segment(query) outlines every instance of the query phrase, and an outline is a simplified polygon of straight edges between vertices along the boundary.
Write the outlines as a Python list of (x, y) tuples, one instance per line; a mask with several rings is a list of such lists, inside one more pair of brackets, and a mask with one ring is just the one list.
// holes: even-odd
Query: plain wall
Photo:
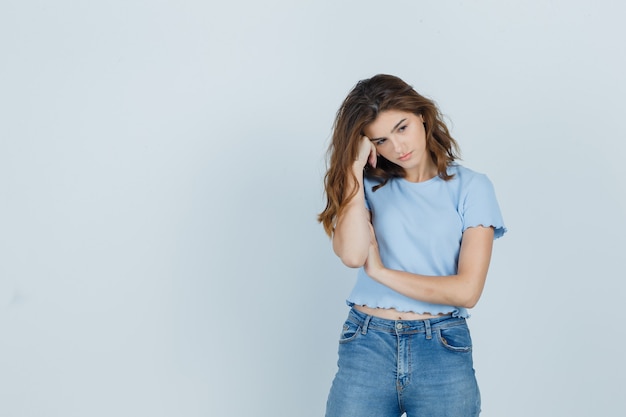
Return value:
[(626, 287), (623, 269), (626, 214), (624, 107), (626, 62), (622, 1), (265, 1), (59, 1), (2, 0), (0, 14), (0, 415), (8, 417), (211, 416), (321, 416), (335, 367), (337, 338), (347, 310), (344, 302), (356, 275), (335, 257), (315, 215), (323, 209), (322, 179), (333, 114), (356, 81), (382, 72), (398, 75), (439, 104), (462, 148), (464, 165), (489, 175), (496, 188), (509, 233), (496, 243), (486, 289), (470, 320), (484, 417), (625, 415), (624, 326), (619, 322)]

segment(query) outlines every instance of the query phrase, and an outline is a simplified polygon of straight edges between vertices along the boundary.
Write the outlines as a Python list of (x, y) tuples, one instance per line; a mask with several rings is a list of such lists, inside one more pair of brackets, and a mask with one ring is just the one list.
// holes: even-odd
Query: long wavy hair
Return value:
[[(447, 167), (460, 156), (457, 142), (452, 138), (439, 110), (433, 101), (419, 94), (409, 85), (399, 78), (391, 75), (380, 74), (370, 78), (359, 81), (345, 99), (337, 112), (333, 127), (332, 139), (327, 154), (327, 171), (324, 178), (325, 193), (327, 198), (326, 208), (317, 216), (327, 234), (332, 237), (336, 220), (347, 204), (358, 193), (358, 182), (352, 170), (352, 166), (358, 155), (359, 144), (366, 127), (375, 120), (380, 113), (389, 110), (410, 112), (423, 117), (426, 134), (426, 146), (433, 161), (437, 167), (439, 177), (447, 181), (454, 176), (447, 173)], [(380, 183), (374, 190), (384, 186), (390, 178), (406, 176), (403, 168), (379, 156), (376, 169), (367, 164), (365, 171), (366, 177), (379, 179)], [(350, 190), (345, 190), (348, 175), (352, 176), (354, 187)]]

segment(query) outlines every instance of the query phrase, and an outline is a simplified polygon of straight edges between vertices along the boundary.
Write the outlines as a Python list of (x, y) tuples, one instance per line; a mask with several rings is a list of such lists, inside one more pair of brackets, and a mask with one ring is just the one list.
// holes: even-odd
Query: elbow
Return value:
[(467, 308), (465, 309), (470, 309), (474, 308), (477, 304), (480, 298), (481, 293), (476, 293), (472, 294), (468, 294), (460, 299), (457, 305), (460, 307)]
[(349, 245), (341, 244), (338, 240), (333, 240), (333, 249), (334, 253), (338, 256), (344, 265), (350, 268), (358, 268), (363, 267), (367, 259), (368, 253), (368, 247), (359, 248), (358, 246), (354, 245)]
[(458, 285), (454, 291), (456, 304), (457, 306), (469, 309), (474, 308), (477, 304), (482, 294), (486, 276), (485, 274), (476, 275), (478, 274), (461, 274), (456, 276)]
[(466, 308), (467, 309), (471, 309), (475, 307), (478, 301), (478, 299), (474, 300), (468, 300), (462, 303), (461, 303), (460, 307)]
[(338, 254), (339, 257), (344, 265), (350, 268), (359, 268), (365, 265), (366, 257), (360, 256), (357, 255), (359, 254), (346, 254), (340, 255)]

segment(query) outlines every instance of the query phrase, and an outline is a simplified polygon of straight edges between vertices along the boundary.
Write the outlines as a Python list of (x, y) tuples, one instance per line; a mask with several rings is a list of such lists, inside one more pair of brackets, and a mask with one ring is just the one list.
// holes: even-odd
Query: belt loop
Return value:
[(372, 317), (371, 315), (367, 315), (365, 320), (362, 326), (362, 331), (360, 332), (364, 335), (366, 334), (368, 329), (369, 323)]
[(424, 321), (426, 333), (426, 339), (428, 340), (432, 339), (431, 325), (429, 320), (428, 319), (424, 320)]

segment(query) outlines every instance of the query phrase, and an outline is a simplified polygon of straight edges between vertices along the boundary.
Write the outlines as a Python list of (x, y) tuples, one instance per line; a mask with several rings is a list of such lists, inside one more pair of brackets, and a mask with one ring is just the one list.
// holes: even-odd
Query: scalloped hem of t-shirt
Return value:
[(498, 225), (490, 224), (486, 225), (482, 223), (476, 223), (478, 224), (474, 224), (464, 227), (464, 231), (472, 227), (493, 227), (494, 229), (494, 240), (499, 238), (503, 236), (508, 230), (504, 225)]
[(452, 310), (445, 309), (435, 310), (434, 312), (430, 311), (425, 311), (403, 310), (398, 306), (392, 305), (386, 305), (370, 306), (367, 302), (363, 302), (358, 300), (354, 301), (346, 300), (346, 304), (350, 307), (352, 307), (355, 305), (365, 306), (371, 308), (378, 308), (389, 309), (393, 308), (399, 312), (410, 312), (418, 314), (429, 314), (434, 316), (439, 315), (451, 314), (453, 318), (454, 317), (469, 318), (471, 314), (461, 315), (462, 310), (457, 307), (449, 306)]

